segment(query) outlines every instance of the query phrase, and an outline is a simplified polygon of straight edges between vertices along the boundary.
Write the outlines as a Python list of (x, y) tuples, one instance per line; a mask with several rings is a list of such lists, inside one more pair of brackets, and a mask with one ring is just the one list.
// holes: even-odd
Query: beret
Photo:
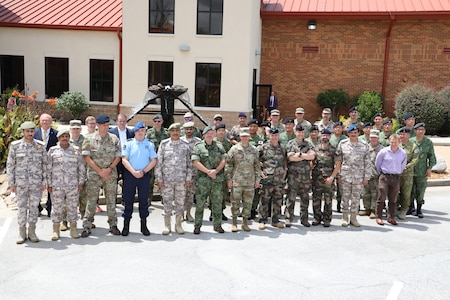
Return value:
[(247, 126), (252, 125), (250, 124), (254, 124), (258, 125), (258, 123), (257, 119), (251, 119), (247, 122)]
[(242, 117), (247, 118), (247, 116), (244, 112), (240, 112), (238, 116), (238, 117)]
[(222, 128), (225, 129), (226, 129), (226, 126), (223, 122), (222, 124), (219, 124), (215, 126), (215, 127), (216, 132), (217, 130)]
[(279, 133), (279, 129), (275, 127), (271, 127), (269, 131), (270, 134), (278, 134)]
[(134, 131), (136, 131), (143, 128), (146, 128), (146, 126), (144, 122), (137, 122), (134, 126)]
[(210, 125), (209, 125), (205, 127), (202, 133), (204, 135), (211, 130), (213, 130), (213, 127)]
[(325, 128), (325, 130), (324, 128), (321, 132), (321, 134), (325, 134), (330, 135), (332, 134), (331, 131)]
[(295, 130), (298, 131), (304, 131), (304, 130), (303, 126), (299, 123), (295, 126)]
[(163, 118), (161, 114), (157, 114), (153, 116), (155, 117), (152, 118), (152, 120), (159, 119), (163, 119)]
[(294, 124), (295, 122), (294, 123), (294, 118), (290, 117), (287, 117), (284, 121), (283, 123), (286, 124), (290, 123)]
[(357, 124), (353, 124), (349, 126), (347, 130), (347, 132), (352, 132), (350, 131), (358, 130), (358, 126)]
[(110, 122), (110, 118), (108, 116), (104, 115), (100, 115), (96, 117), (96, 122), (99, 124), (104, 124)]

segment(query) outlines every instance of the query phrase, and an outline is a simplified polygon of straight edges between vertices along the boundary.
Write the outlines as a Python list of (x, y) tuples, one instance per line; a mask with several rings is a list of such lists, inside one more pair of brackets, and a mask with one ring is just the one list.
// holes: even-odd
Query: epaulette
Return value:
[(167, 143), (170, 141), (170, 138), (169, 138), (162, 140), (160, 143), (160, 145)]
[(34, 139), (35, 142), (43, 146), (45, 146), (45, 143), (44, 142), (40, 140)]
[(10, 144), (12, 145), (16, 145), (21, 143), (21, 140), (17, 140), (15, 141), (14, 141)]

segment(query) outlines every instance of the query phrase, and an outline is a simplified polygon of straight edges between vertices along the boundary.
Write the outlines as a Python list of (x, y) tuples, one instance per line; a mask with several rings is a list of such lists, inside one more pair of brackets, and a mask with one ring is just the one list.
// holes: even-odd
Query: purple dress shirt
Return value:
[(393, 152), (389, 146), (380, 150), (376, 158), (375, 164), (377, 171), (381, 174), (395, 174), (399, 175), (402, 173), (406, 166), (407, 161), (407, 157), (406, 153), (403, 149), (399, 148), (396, 152)]

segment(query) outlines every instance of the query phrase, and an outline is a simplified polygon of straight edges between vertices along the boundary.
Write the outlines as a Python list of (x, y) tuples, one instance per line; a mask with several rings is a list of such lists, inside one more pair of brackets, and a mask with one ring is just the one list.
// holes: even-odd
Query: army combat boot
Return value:
[(359, 227), (361, 226), (357, 220), (357, 214), (355, 213), (351, 213), (350, 222), (351, 225), (355, 227)]
[(149, 236), (150, 234), (150, 232), (147, 227), (147, 219), (145, 218), (143, 219), (141, 219), (141, 233), (145, 236)]
[(165, 226), (163, 231), (162, 232), (163, 235), (167, 235), (171, 233), (171, 216), (164, 216), (164, 220)]
[(35, 243), (39, 242), (39, 238), (37, 236), (35, 232), (36, 226), (37, 225), (29, 225), (28, 232), (28, 238), (31, 242)]
[(245, 231), (247, 232), (251, 230), (250, 229), (247, 224), (247, 218), (243, 218), (241, 228)]
[(67, 225), (68, 225), (67, 221), (63, 221), (61, 224), (60, 229), (60, 231), (66, 231), (68, 229)]
[(53, 233), (51, 239), (53, 241), (55, 241), (59, 240), (60, 236), (60, 223), (53, 223)]
[(194, 218), (192, 216), (190, 210), (191, 212), (191, 208), (187, 208), (189, 209), (186, 209), (186, 220), (189, 222), (193, 222), (194, 220)]
[(175, 230), (178, 234), (184, 234), (184, 230), (183, 230), (182, 226), (181, 222), (182, 223), (183, 216), (181, 215), (176, 215), (176, 219)]
[(238, 232), (237, 223), (237, 217), (232, 217), (232, 224), (231, 231), (234, 232)]
[(77, 231), (77, 222), (71, 222), (70, 225), (70, 234), (71, 238), (78, 239), (76, 238), (80, 238), (80, 236)]
[(16, 239), (16, 244), (23, 244), (25, 242), (26, 238), (26, 228), (25, 226), (21, 226), (20, 228), (19, 226), (19, 235), (17, 241)]
[(348, 225), (348, 212), (343, 212), (342, 215), (342, 224), (341, 224), (343, 227), (347, 227)]

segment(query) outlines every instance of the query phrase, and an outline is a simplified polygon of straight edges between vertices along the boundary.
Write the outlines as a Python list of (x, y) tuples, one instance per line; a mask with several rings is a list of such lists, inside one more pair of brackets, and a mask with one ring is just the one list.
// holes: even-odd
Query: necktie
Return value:
[(271, 107), (275, 106), (274, 105), (274, 98), (275, 97), (271, 96)]
[(43, 141), (46, 145), (47, 134), (47, 132), (45, 129), (43, 132)]

